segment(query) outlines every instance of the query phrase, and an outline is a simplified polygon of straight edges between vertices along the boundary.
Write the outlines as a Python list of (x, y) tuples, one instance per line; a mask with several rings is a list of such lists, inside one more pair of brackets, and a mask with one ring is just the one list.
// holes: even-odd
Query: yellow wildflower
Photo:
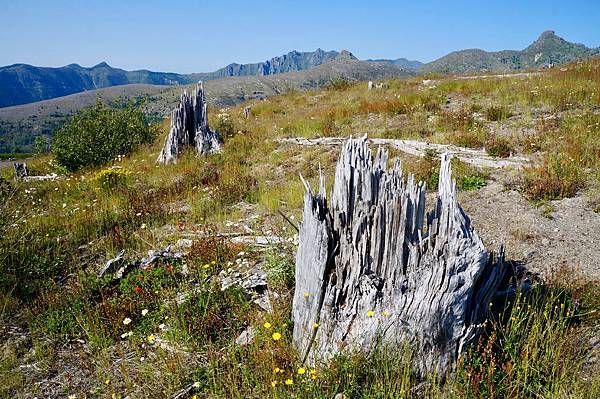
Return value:
[(304, 297), (306, 297), (304, 298), (309, 297), (309, 293), (308, 292), (304, 292)]
[(106, 385), (109, 385), (110, 383), (110, 379), (106, 379), (105, 382)]
[(384, 310), (382, 314), (387, 317), (389, 314), (390, 313), (386, 310)]
[(282, 336), (281, 335), (279, 332), (276, 332), (272, 334), (272, 339), (276, 341), (280, 340)]
[(151, 334), (151, 336), (150, 334), (147, 338), (148, 343), (153, 343), (155, 339), (155, 336)]
[(278, 373), (282, 370), (280, 368), (276, 367), (275, 369), (274, 367), (273, 373)]
[(292, 385), (293, 383), (293, 379), (286, 379), (285, 382), (286, 385)]
[(270, 329), (272, 325), (271, 324), (270, 322), (265, 322), (263, 325), (264, 328), (266, 329)]
[(313, 328), (315, 328), (315, 330), (318, 326), (318, 323), (314, 322), (316, 323), (313, 323)]
[(373, 317), (374, 313), (373, 311), (368, 311), (367, 314), (368, 317)]
[(276, 387), (277, 383), (278, 382), (274, 380), (272, 382), (271, 380), (271, 385), (274, 389)]
[(301, 367), (297, 370), (297, 373), (300, 375), (304, 375), (306, 373), (306, 369)]

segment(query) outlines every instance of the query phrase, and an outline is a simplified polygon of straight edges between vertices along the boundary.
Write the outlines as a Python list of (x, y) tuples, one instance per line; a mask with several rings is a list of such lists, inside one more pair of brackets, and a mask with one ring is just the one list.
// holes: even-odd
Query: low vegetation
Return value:
[(74, 171), (84, 167), (101, 166), (119, 157), (128, 155), (140, 145), (153, 142), (156, 137), (156, 133), (149, 124), (140, 106), (132, 102), (122, 104), (117, 107), (108, 107), (98, 100), (95, 106), (81, 111), (70, 119), (63, 127), (59, 129), (54, 138), (53, 151), (56, 161), (70, 171)]
[[(210, 109), (210, 125), (220, 131), (225, 141), (222, 153), (199, 159), (187, 153), (174, 165), (157, 167), (154, 163), (169, 125), (151, 128), (132, 104), (116, 110), (99, 105), (78, 115), (54, 137), (53, 155), (42, 155), (29, 161), (31, 170), (42, 173), (58, 170), (54, 158), (70, 170), (60, 180), (44, 182), (14, 182), (10, 169), (1, 169), (0, 187), (0, 315), (0, 397), (41, 397), (50, 390), (58, 396), (89, 397), (168, 397), (187, 387), (184, 398), (332, 397), (341, 392), (349, 398), (437, 397), (442, 398), (588, 398), (600, 396), (600, 380), (590, 359), (586, 333), (598, 325), (600, 288), (565, 266), (538, 282), (532, 290), (492, 302), (486, 329), (479, 342), (460, 361), (453, 375), (415, 377), (410, 347), (376, 348), (370, 355), (347, 353), (327, 367), (304, 365), (291, 344), (290, 310), (294, 279), (294, 242), (304, 193), (299, 174), (316, 186), (320, 167), (330, 177), (338, 154), (336, 148), (278, 145), (271, 139), (284, 136), (315, 137), (367, 134), (374, 137), (410, 138), (486, 149), (493, 156), (527, 153), (534, 159), (517, 183), (525, 195), (536, 201), (568, 197), (597, 184), (600, 170), (599, 64), (591, 61), (525, 79), (439, 80), (432, 89), (415, 79), (387, 81), (383, 88), (367, 91), (365, 82), (331, 84), (326, 91), (292, 92), (226, 109)], [(194, 241), (184, 258), (157, 261), (146, 269), (135, 269), (120, 280), (97, 276), (99, 268), (123, 249), (127, 262), (134, 262), (185, 237)], [(258, 266), (267, 273), (273, 313), (258, 308), (251, 293), (235, 285), (222, 290), (220, 280), (236, 271)], [(419, 159), (389, 150), (431, 190), (436, 189), (439, 164), (434, 151)], [(493, 173), (453, 161), (459, 190), (479, 190), (495, 177)], [(230, 237), (244, 236), (248, 230), (267, 238), (267, 245), (256, 247)], [(257, 332), (253, 341), (242, 347), (234, 341), (249, 326)], [(19, 341), (7, 332), (10, 325), (24, 337)], [(89, 154), (108, 142), (97, 158)], [(244, 118), (243, 107), (251, 106), (251, 117)], [(490, 114), (490, 104), (503, 109)]]

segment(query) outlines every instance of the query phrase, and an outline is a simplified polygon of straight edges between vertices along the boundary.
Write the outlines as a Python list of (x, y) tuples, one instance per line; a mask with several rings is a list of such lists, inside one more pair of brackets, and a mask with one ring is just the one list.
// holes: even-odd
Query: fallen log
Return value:
[(185, 90), (180, 98), (180, 102), (177, 108), (172, 111), (170, 130), (165, 142), (164, 146), (157, 160), (157, 163), (167, 164), (176, 162), (178, 157), (186, 146), (194, 146), (197, 155), (204, 155), (219, 151), (221, 146), (221, 141), (218, 134), (210, 129), (208, 123), (207, 103), (205, 99), (202, 82), (199, 81), (194, 91), (189, 95)]
[[(483, 149), (466, 148), (448, 144), (440, 144), (430, 143), (414, 140), (387, 139), (375, 138), (370, 138), (367, 142), (377, 145), (387, 145), (414, 156), (424, 157), (428, 151), (433, 151), (439, 155), (445, 153), (449, 154), (463, 162), (479, 167), (496, 168), (520, 168), (529, 162), (529, 158), (514, 156), (506, 158), (499, 158), (491, 156)], [(279, 143), (285, 143), (308, 146), (322, 145), (331, 146), (341, 146), (348, 138), (334, 137), (328, 137), (326, 138), (311, 139), (301, 138), (279, 138), (275, 140)]]
[(380, 343), (395, 345), (409, 344), (415, 348), (416, 368), (422, 374), (433, 371), (443, 375), (478, 334), (489, 304), (506, 270), (501, 246), (497, 259), (485, 249), (481, 239), (473, 230), (469, 219), (456, 200), (455, 182), (451, 178), (450, 155), (442, 155), (438, 195), (434, 209), (425, 216), (425, 183), (415, 183), (412, 174), (405, 179), (398, 160), (388, 171), (386, 150), (381, 148), (374, 159), (368, 146), (367, 138), (347, 140), (341, 151), (330, 198), (326, 199), (324, 179), (322, 175), (318, 194), (314, 193), (306, 182), (303, 217), (296, 260), (295, 290), (293, 302), (294, 343), (306, 362), (313, 364), (326, 361), (339, 352), (356, 350), (368, 352)]

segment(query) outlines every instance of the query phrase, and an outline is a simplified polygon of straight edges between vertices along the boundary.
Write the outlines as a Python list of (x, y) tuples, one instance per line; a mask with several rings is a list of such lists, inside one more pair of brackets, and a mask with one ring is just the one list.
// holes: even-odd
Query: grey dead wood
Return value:
[(181, 153), (186, 147), (193, 146), (198, 156), (214, 153), (219, 151), (221, 147), (221, 141), (217, 132), (210, 130), (208, 122), (207, 103), (205, 98), (202, 81), (198, 83), (194, 91), (189, 95), (186, 90), (181, 96), (179, 105), (171, 112), (171, 121), (170, 130), (162, 150), (158, 157), (157, 162), (163, 164), (175, 163)]
[(29, 176), (28, 168), (26, 163), (19, 163), (15, 162), (14, 164), (13, 162), (14, 170), (14, 174), (15, 180), (21, 180)]
[(409, 343), (414, 349), (416, 371), (421, 374), (435, 370), (440, 376), (449, 370), (459, 355), (478, 335), (489, 304), (506, 270), (501, 246), (498, 259), (487, 251), (478, 235), (473, 231), (470, 220), (457, 202), (455, 184), (451, 176), (450, 155), (442, 155), (438, 195), (433, 210), (425, 215), (425, 184), (403, 175), (399, 161), (387, 169), (387, 151), (380, 148), (376, 157), (372, 156), (366, 137), (345, 141), (336, 167), (335, 180), (330, 197), (326, 199), (323, 175), (316, 194), (305, 181), (304, 209), (296, 261), (295, 290), (293, 302), (294, 344), (309, 364), (325, 362), (337, 353), (344, 351), (372, 351), (379, 343), (399, 347)]
[[(483, 149), (477, 149), (455, 146), (456, 145), (430, 143), (414, 140), (372, 138), (368, 140), (370, 144), (391, 146), (401, 151), (414, 156), (422, 157), (429, 153), (434, 153), (438, 155), (445, 153), (449, 154), (463, 162), (482, 168), (521, 168), (529, 162), (529, 158), (518, 156), (513, 156), (506, 158), (500, 158), (491, 156)], [(326, 146), (341, 146), (348, 138), (336, 137), (328, 137), (326, 138), (311, 139), (301, 138), (279, 138), (275, 140), (279, 143), (307, 146), (323, 145)]]

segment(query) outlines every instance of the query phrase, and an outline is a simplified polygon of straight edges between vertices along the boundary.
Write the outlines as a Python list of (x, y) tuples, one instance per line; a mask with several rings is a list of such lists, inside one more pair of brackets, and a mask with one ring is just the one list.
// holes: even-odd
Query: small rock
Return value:
[(268, 312), (268, 313), (272, 313), (273, 312), (273, 308), (269, 298), (267, 295), (262, 295), (253, 300), (253, 303), (257, 304), (260, 308)]
[(250, 326), (244, 330), (238, 337), (236, 340), (236, 344), (242, 347), (243, 347), (251, 343), (256, 335), (256, 330), (251, 326)]
[(176, 246), (177, 248), (182, 249), (187, 249), (192, 247), (193, 243), (194, 242), (190, 239), (181, 239), (177, 241)]
[(99, 277), (101, 277), (105, 274), (114, 271), (114, 270), (118, 265), (122, 264), (124, 256), (125, 251), (123, 250), (119, 252), (119, 253), (115, 258), (108, 260), (104, 267), (99, 271), (98, 276)]

